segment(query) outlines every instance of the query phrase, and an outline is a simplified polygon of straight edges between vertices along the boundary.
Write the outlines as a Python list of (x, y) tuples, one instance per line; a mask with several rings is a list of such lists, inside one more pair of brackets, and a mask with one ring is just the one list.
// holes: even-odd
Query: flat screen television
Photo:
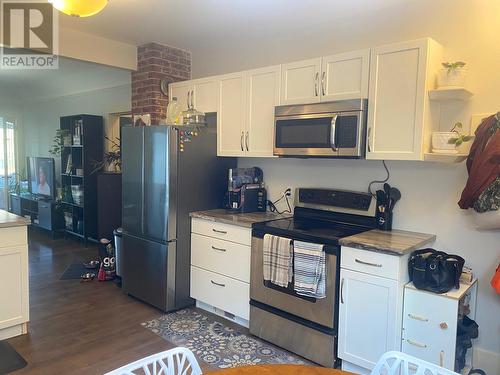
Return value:
[(49, 198), (53, 198), (55, 190), (55, 166), (53, 158), (37, 157), (27, 157), (27, 167), (29, 191), (31, 194)]

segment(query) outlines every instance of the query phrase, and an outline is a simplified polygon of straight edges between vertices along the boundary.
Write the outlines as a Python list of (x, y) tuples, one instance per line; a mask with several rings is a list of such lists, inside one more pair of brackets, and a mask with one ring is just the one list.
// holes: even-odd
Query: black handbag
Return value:
[(417, 289), (421, 289), (440, 294), (445, 293), (454, 288), (458, 289), (460, 285), (459, 281), (465, 261), (462, 257), (456, 255), (452, 255), (429, 248), (415, 251), (411, 255), (408, 264), (409, 277)]

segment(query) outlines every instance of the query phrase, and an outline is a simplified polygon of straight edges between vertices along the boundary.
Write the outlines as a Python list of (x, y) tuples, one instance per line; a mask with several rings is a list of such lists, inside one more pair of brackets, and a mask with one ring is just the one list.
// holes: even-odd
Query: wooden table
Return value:
[(221, 370), (209, 373), (212, 375), (282, 375), (354, 375), (352, 373), (340, 370), (313, 366), (291, 365), (257, 365), (255, 366), (246, 366)]

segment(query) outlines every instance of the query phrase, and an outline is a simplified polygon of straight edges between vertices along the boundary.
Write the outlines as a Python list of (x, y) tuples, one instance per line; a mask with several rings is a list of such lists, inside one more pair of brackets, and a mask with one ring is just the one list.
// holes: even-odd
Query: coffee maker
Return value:
[(240, 213), (261, 212), (266, 212), (267, 194), (264, 186), (263, 177), (263, 173), (261, 169), (256, 167), (252, 168), (233, 168), (228, 170), (228, 190), (225, 197), (224, 206), (226, 209)]

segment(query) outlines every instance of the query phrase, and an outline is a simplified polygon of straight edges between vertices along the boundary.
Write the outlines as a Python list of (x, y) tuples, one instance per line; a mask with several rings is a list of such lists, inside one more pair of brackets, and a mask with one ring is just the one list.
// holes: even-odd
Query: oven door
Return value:
[(288, 288), (281, 288), (263, 280), (263, 235), (254, 232), (252, 237), (251, 262), (250, 299), (303, 319), (331, 329), (337, 329), (337, 321), (336, 317), (338, 310), (337, 301), (340, 264), (339, 247), (331, 247), (327, 249), (326, 264), (326, 298), (320, 299), (311, 298), (298, 295), (293, 291), (293, 286)]

